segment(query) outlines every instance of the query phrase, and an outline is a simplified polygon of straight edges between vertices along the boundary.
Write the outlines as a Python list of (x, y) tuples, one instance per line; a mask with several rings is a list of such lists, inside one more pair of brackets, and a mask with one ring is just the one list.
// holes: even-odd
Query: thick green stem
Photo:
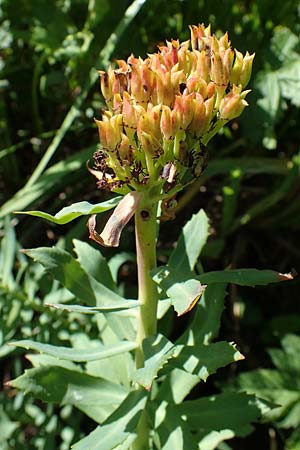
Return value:
[[(144, 339), (157, 333), (157, 314), (158, 292), (157, 288), (150, 275), (150, 271), (156, 267), (156, 247), (157, 221), (156, 221), (158, 202), (145, 193), (142, 197), (135, 215), (136, 246), (138, 273), (138, 296), (140, 304), (137, 327), (136, 367), (141, 368), (144, 364), (144, 357), (142, 345)], [(146, 409), (141, 415), (137, 429), (137, 437), (131, 448), (133, 450), (149, 450), (149, 426), (147, 412)]]
[(136, 353), (136, 364), (137, 368), (143, 367), (144, 363), (144, 359), (142, 347), (142, 341), (146, 338), (156, 333), (157, 327), (157, 311), (158, 293), (157, 286), (153, 281), (150, 274), (151, 270), (156, 267), (156, 245), (157, 223), (156, 219), (158, 203), (150, 198), (145, 193), (140, 202), (135, 215), (136, 246), (138, 273), (138, 298), (141, 305), (139, 311), (137, 337), (137, 341), (138, 347)]

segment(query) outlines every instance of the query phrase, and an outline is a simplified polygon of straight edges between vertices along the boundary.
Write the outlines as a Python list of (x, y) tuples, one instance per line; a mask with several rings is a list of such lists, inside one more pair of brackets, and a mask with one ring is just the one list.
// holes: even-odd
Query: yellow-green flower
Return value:
[(247, 104), (245, 97), (249, 91), (244, 90), (250, 78), (254, 55), (247, 52), (245, 56), (231, 47), (227, 32), (219, 40), (211, 32), (210, 28), (203, 25), (191, 26), (191, 40), (180, 43), (177, 39), (158, 47), (158, 52), (150, 55), (144, 59), (131, 56), (126, 60), (117, 60), (117, 68), (110, 67), (107, 72), (100, 72), (101, 88), (107, 107), (101, 120), (96, 120), (99, 131), (101, 150), (97, 159), (99, 171), (97, 176), (101, 181), (100, 186), (125, 193), (131, 190), (141, 190), (154, 185), (165, 183), (163, 175), (166, 165), (171, 164), (177, 169), (172, 183), (180, 185), (184, 176), (188, 172), (195, 177), (200, 175), (204, 167), (204, 147), (223, 125), (240, 115)]

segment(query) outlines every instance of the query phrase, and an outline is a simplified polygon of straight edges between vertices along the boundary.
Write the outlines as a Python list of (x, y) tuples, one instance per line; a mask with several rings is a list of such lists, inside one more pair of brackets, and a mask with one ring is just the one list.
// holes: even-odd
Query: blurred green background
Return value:
[[(96, 189), (96, 182), (85, 167), (97, 147), (99, 138), (92, 118), (99, 118), (104, 104), (100, 93), (97, 70), (106, 69), (111, 61), (127, 57), (131, 53), (144, 57), (166, 39), (177, 38), (184, 40), (189, 38), (188, 24), (210, 24), (217, 35), (228, 31), (233, 47), (243, 52), (256, 53), (248, 98), (249, 106), (242, 116), (224, 129), (209, 145), (209, 165), (201, 178), (178, 198), (177, 219), (162, 225), (158, 248), (160, 261), (164, 262), (177, 239), (181, 227), (194, 212), (204, 207), (211, 220), (212, 235), (205, 249), (205, 270), (242, 267), (269, 268), (284, 272), (300, 269), (300, 177), (299, 172), (300, 108), (300, 4), (298, 0), (215, 1), (201, 0), (29, 0), (0, 0), (0, 204), (0, 359), (2, 390), (0, 394), (0, 450), (66, 449), (94, 426), (79, 411), (36, 402), (6, 387), (4, 383), (22, 373), (27, 364), (19, 351), (6, 345), (10, 340), (30, 337), (43, 342), (62, 343), (71, 342), (73, 334), (93, 328), (87, 319), (72, 321), (47, 309), (43, 304), (56, 296), (58, 285), (46, 276), (41, 267), (29, 262), (18, 250), (23, 247), (56, 245), (69, 250), (72, 237), (88, 240), (85, 220), (59, 228), (37, 219), (12, 214), (14, 210), (40, 209), (53, 214), (66, 205), (83, 200), (98, 202), (106, 198), (106, 194)], [(235, 341), (246, 358), (244, 362), (221, 371), (193, 395), (206, 395), (231, 386), (250, 389), (248, 371), (268, 369), (269, 382), (264, 379), (252, 388), (254, 392), (285, 406), (266, 423), (257, 425), (249, 437), (220, 444), (219, 450), (260, 448), (266, 450), (300, 450), (300, 365), (288, 363), (288, 353), (300, 357), (300, 342), (289, 338), (300, 334), (300, 291), (298, 276), (288, 284), (253, 289), (229, 287), (221, 335)], [(133, 226), (128, 226), (121, 241), (122, 264), (118, 276), (124, 291), (131, 295), (136, 289)], [(162, 327), (168, 327), (171, 336), (184, 327), (186, 319), (173, 319)], [(282, 339), (283, 349), (279, 363), (268, 349), (279, 347)], [(104, 250), (107, 258), (116, 258), (116, 250)]]

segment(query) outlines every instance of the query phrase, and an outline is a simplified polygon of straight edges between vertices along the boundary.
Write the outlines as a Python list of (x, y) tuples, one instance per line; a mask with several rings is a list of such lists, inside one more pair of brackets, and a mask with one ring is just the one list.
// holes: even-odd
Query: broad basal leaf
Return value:
[(19, 340), (21, 341), (12, 342), (11, 345), (37, 351), (60, 359), (78, 362), (95, 361), (107, 358), (133, 350), (137, 347), (135, 342), (121, 342), (115, 345), (99, 345), (99, 349), (93, 348), (71, 348), (46, 344), (28, 340)]
[[(131, 392), (115, 412), (100, 426), (99, 426), (91, 433), (72, 447), (75, 450), (112, 450), (126, 442), (130, 445), (130, 443), (135, 436), (136, 427), (141, 414), (145, 407), (147, 399), (147, 391), (139, 390)], [(120, 448), (124, 450), (124, 446)]]
[(148, 338), (143, 341), (143, 349), (145, 360), (144, 367), (137, 370), (133, 375), (133, 381), (138, 383), (143, 386), (147, 389), (150, 389), (152, 383), (158, 372), (167, 362), (172, 356), (174, 351), (174, 345), (166, 338), (160, 334), (159, 335)]
[(101, 213), (113, 208), (118, 204), (122, 197), (118, 196), (111, 199), (107, 201), (97, 204), (93, 205), (86, 201), (79, 202), (63, 208), (63, 209), (53, 216), (53, 215), (39, 211), (20, 211), (16, 214), (25, 214), (42, 218), (57, 224), (65, 224), (81, 216), (85, 215), (89, 215)]

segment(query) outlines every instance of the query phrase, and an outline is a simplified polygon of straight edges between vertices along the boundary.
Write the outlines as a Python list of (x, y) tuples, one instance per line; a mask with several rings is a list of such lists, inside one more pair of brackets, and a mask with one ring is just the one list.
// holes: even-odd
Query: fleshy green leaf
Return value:
[(201, 284), (198, 280), (190, 279), (181, 283), (176, 283), (171, 287), (167, 290), (167, 294), (170, 299), (173, 306), (178, 316), (180, 316), (190, 311), (196, 305), (204, 291), (206, 287)]
[(197, 277), (201, 282), (206, 284), (213, 283), (232, 283), (237, 284), (243, 286), (247, 286), (266, 285), (272, 283), (291, 280), (293, 278), (291, 274), (282, 274), (278, 272), (271, 270), (243, 269), (238, 269), (234, 270), (231, 270), (208, 272)]
[(136, 348), (136, 342), (121, 342), (115, 345), (108, 346), (106, 345), (99, 346), (99, 349), (93, 348), (89, 349), (89, 348), (82, 349), (78, 348), (71, 348), (46, 344), (28, 340), (19, 340), (21, 341), (12, 342), (11, 345), (37, 351), (60, 359), (78, 362), (95, 361), (111, 357), (112, 356), (132, 350)]
[(179, 238), (175, 249), (170, 256), (168, 264), (170, 267), (174, 267), (180, 273), (190, 273), (193, 269), (209, 235), (209, 222), (205, 212), (201, 209), (197, 214), (193, 215), (184, 227)]
[(248, 395), (244, 393), (226, 393), (208, 397), (204, 397), (196, 400), (186, 401), (179, 405), (175, 405), (175, 410), (178, 414), (186, 417), (188, 423), (192, 430), (207, 430), (211, 431), (232, 430), (236, 436), (242, 437), (251, 432), (252, 428), (251, 423), (259, 419), (262, 413), (270, 409), (267, 403), (260, 401), (253, 395)]
[[(199, 280), (202, 284), (223, 283), (232, 283), (244, 286), (266, 285), (272, 283), (291, 280), (294, 278), (290, 273), (284, 274), (271, 270), (243, 269), (232, 269), (234, 270), (215, 271), (207, 272), (197, 276), (193, 276), (193, 278)], [(160, 287), (168, 293), (168, 290), (176, 283), (186, 281), (187, 277), (183, 278), (180, 273), (168, 266), (163, 266), (153, 271), (153, 278), (156, 283), (160, 285)]]
[(199, 377), (191, 374), (183, 370), (176, 368), (169, 372), (167, 377), (162, 381), (158, 394), (158, 398), (162, 400), (166, 400), (177, 404), (181, 403), (183, 400), (199, 382)]
[[(0, 408), (0, 441), (1, 447), (5, 445), (8, 441), (8, 440), (19, 426), (19, 424), (20, 423), (11, 421), (9, 417), (5, 412), (2, 406)], [(6, 448), (8, 447), (4, 447), (2, 448)]]
[(143, 386), (147, 389), (150, 389), (152, 383), (158, 372), (166, 363), (173, 355), (174, 349), (174, 345), (166, 338), (160, 334), (159, 335), (148, 338), (143, 341), (143, 349), (145, 360), (144, 367), (137, 370), (133, 375), (133, 381), (138, 383)]
[(49, 366), (42, 366), (37, 368), (26, 370), (24, 374), (9, 383), (10, 385), (34, 396), (42, 401), (60, 404), (72, 404), (99, 423), (103, 420), (116, 409), (126, 396), (127, 390), (120, 385), (82, 373), (61, 367)]
[(243, 373), (238, 378), (236, 384), (239, 388), (245, 390), (250, 393), (254, 393), (259, 396), (275, 403), (279, 406), (270, 412), (268, 418), (276, 422), (279, 427), (286, 428), (296, 427), (300, 425), (300, 396), (299, 392), (300, 386), (300, 369), (299, 358), (300, 340), (299, 336), (293, 335), (286, 335), (282, 340), (282, 345), (283, 349), (270, 349), (269, 353), (274, 364), (276, 365), (277, 369), (261, 369)]
[(53, 215), (39, 211), (21, 211), (15, 212), (18, 214), (25, 214), (42, 218), (54, 223), (62, 225), (68, 223), (73, 220), (81, 216), (85, 215), (89, 215), (101, 213), (113, 208), (118, 204), (122, 197), (118, 196), (111, 199), (107, 201), (97, 204), (93, 205), (86, 201), (79, 202), (63, 208), (63, 209), (53, 216)]
[(85, 303), (92, 306), (96, 305), (97, 301), (88, 276), (79, 263), (71, 254), (61, 249), (54, 247), (50, 248), (46, 247), (41, 247), (36, 249), (28, 249), (24, 250), (24, 253), (44, 266), (53, 276), (56, 279), (65, 287), (70, 291), (78, 298)]
[[(251, 394), (252, 393), (276, 404), (277, 408), (270, 412), (268, 415), (269, 420), (277, 421), (277, 425), (288, 428), (299, 425), (300, 398), (299, 391), (299, 384), (296, 377), (271, 369), (261, 369), (250, 372), (247, 372), (242, 374), (238, 377), (237, 384), (239, 388)], [(298, 411), (296, 415), (293, 414), (293, 410), (295, 406)]]
[[(146, 391), (139, 390), (137, 391), (131, 392), (114, 413), (100, 426), (99, 426), (91, 433), (72, 447), (75, 450), (112, 450), (119, 445), (121, 445), (127, 441), (129, 446), (135, 436), (135, 430), (141, 413), (145, 408), (147, 397)], [(120, 448), (124, 449), (124, 446)]]
[(198, 450), (198, 446), (193, 436), (186, 423), (177, 413), (173, 405), (164, 401), (159, 406), (155, 412), (155, 435), (154, 439), (157, 444), (157, 447), (162, 450)]
[(236, 361), (244, 359), (243, 355), (237, 350), (234, 344), (226, 342), (218, 342), (207, 345), (185, 346), (175, 346), (175, 352), (179, 351), (179, 354), (171, 361), (170, 365), (180, 368), (192, 374), (196, 374), (200, 380), (205, 380), (218, 369)]
[[(234, 432), (231, 430), (223, 430), (219, 431), (215, 431), (200, 433), (197, 434), (197, 439), (199, 443), (199, 448), (205, 450), (213, 450), (217, 448), (221, 450), (221, 446), (219, 447), (218, 447), (220, 443), (226, 440), (231, 439), (234, 437)], [(227, 450), (231, 450), (231, 447), (227, 446), (226, 447), (222, 447), (222, 449)]]
[[(35, 249), (29, 249), (24, 251), (27, 255), (43, 265), (60, 283), (70, 291), (81, 301), (91, 306), (104, 307), (108, 308), (107, 313), (111, 308), (114, 303), (114, 310), (121, 309), (129, 303), (116, 293), (112, 291), (85, 272), (78, 261), (69, 253), (55, 247), (50, 248), (44, 247)], [(124, 338), (130, 340), (134, 340), (134, 331), (131, 323), (122, 318), (124, 323), (120, 323), (119, 318), (109, 318), (108, 320), (119, 322), (116, 331), (120, 331), (118, 335), (120, 339)]]
[(141, 304), (136, 300), (125, 300), (116, 304), (112, 303), (111, 305), (105, 305), (97, 307), (87, 307), (79, 305), (55, 304), (46, 303), (46, 306), (52, 307), (56, 309), (71, 312), (85, 314), (96, 314), (100, 312), (106, 313), (111, 312), (121, 311), (133, 308), (137, 308)]
[(220, 324), (221, 317), (224, 307), (224, 301), (226, 293), (226, 284), (216, 283), (208, 286), (196, 307), (196, 312), (190, 326), (181, 337), (177, 341), (178, 344), (193, 345), (198, 345), (199, 343), (208, 344), (211, 340), (217, 336)]
[(105, 257), (103, 257), (99, 249), (96, 249), (87, 243), (76, 239), (73, 240), (74, 246), (74, 250), (78, 256), (78, 260), (81, 266), (89, 276), (93, 277), (97, 281), (113, 291), (116, 290), (116, 285), (114, 281), (109, 267)]

